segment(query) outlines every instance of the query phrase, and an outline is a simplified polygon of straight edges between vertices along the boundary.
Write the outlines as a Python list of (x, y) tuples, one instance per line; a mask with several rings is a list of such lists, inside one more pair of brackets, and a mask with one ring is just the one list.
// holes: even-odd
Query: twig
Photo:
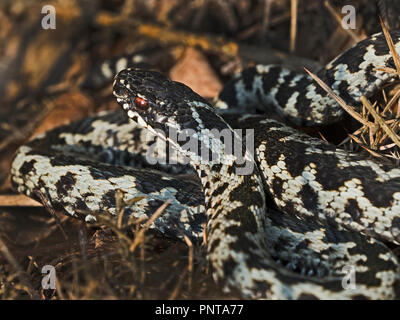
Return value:
[(125, 202), (123, 198), (124, 194), (124, 193), (121, 189), (117, 189), (115, 194), (116, 204), (116, 213), (118, 218), (117, 221), (117, 228), (120, 229), (122, 228), (123, 224), (124, 210), (126, 207), (131, 205), (146, 198), (145, 196), (141, 196), (135, 197)]
[(298, 6), (298, 0), (291, 0), (291, 20), (290, 39), (290, 52), (294, 52), (295, 50), (296, 41), (297, 31), (297, 26)]
[(392, 107), (399, 98), (400, 96), (400, 90), (398, 90), (395, 94), (390, 100), (385, 107), (382, 112), (382, 114), (385, 114), (389, 109), (390, 111)]
[(354, 140), (359, 146), (376, 157), (382, 158), (382, 155), (365, 146), (363, 142), (357, 137), (351, 134), (348, 134), (350, 138)]
[(264, 39), (264, 38), (267, 33), (270, 23), (271, 14), (272, 0), (264, 0), (264, 11), (261, 29), (260, 36), (261, 34), (262, 39)]
[(194, 250), (193, 245), (190, 239), (185, 235), (184, 234), (184, 239), (186, 243), (189, 248), (188, 267), (188, 274), (189, 272), (188, 281), (188, 290), (190, 291), (192, 287), (192, 283), (193, 267), (193, 260)]
[(6, 206), (13, 207), (21, 206), (28, 207), (42, 207), (43, 205), (39, 202), (28, 197), (24, 195), (20, 194), (21, 195), (0, 195), (0, 207), (4, 206), (5, 208)]
[(144, 234), (150, 226), (164, 211), (171, 201), (171, 199), (168, 199), (165, 203), (158, 208), (152, 216), (144, 225), (141, 230), (137, 233), (129, 249), (130, 252), (134, 252), (135, 249), (139, 243), (143, 240)]
[(396, 133), (389, 127), (381, 116), (377, 113), (368, 100), (365, 96), (361, 96), (360, 100), (363, 104), (368, 110), (379, 125), (386, 133), (392, 140), (396, 145), (400, 147), (400, 140)]
[(345, 101), (340, 97), (334, 93), (332, 89), (321, 80), (321, 79), (306, 68), (304, 68), (307, 73), (329, 94), (333, 99), (335, 99), (338, 104), (347, 112), (354, 118), (364, 125), (372, 129), (376, 126), (372, 123), (364, 119), (360, 114), (355, 111), (353, 107), (347, 105)]
[(22, 269), (1, 238), (0, 239), (0, 251), (3, 255), (5, 258), (15, 270), (16, 271), (21, 282), (27, 289), (28, 293), (30, 294), (33, 299), (40, 299), (40, 296), (34, 291), (33, 287), (25, 273)]
[(381, 17), (379, 17), (382, 29), (389, 47), (389, 48), (395, 64), (398, 76), (400, 77), (400, 60), (395, 48), (394, 44), (389, 32), (384, 23)]
[(168, 299), (169, 300), (175, 300), (178, 294), (184, 279), (187, 274), (188, 270), (186, 268), (183, 273), (180, 276), (177, 284), (174, 290)]

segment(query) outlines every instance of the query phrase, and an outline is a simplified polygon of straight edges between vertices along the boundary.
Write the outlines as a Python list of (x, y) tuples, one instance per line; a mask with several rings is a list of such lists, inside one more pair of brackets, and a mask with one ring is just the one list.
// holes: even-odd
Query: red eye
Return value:
[(138, 97), (136, 97), (134, 101), (136, 106), (140, 109), (144, 110), (145, 109), (147, 108), (147, 101), (145, 99)]

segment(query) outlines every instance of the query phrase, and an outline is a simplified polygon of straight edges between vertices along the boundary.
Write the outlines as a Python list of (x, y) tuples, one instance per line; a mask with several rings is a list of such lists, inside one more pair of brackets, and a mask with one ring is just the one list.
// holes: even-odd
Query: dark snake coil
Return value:
[[(254, 130), (254, 154), (246, 150), (244, 156), (255, 167), (250, 175), (236, 174), (237, 158), (226, 152), (226, 142), (212, 130), (227, 130), (237, 137), (230, 126), (207, 101), (182, 84), (173, 82), (156, 72), (136, 69), (125, 69), (115, 77), (114, 94), (131, 121), (121, 112), (99, 114), (51, 131), (19, 148), (12, 166), (12, 181), (15, 189), (37, 199), (45, 200), (47, 206), (87, 221), (96, 220), (96, 213), (105, 211), (115, 214), (115, 193), (117, 189), (123, 191), (125, 201), (143, 194), (147, 199), (125, 208), (125, 216), (148, 217), (167, 199), (173, 199), (166, 212), (151, 226), (168, 236), (181, 239), (184, 233), (195, 240), (202, 236), (202, 225), (206, 219), (208, 257), (214, 270), (213, 277), (227, 289), (237, 289), (246, 298), (294, 299), (309, 298), (333, 299), (380, 298), (397, 298), (399, 293), (399, 265), (395, 256), (380, 240), (400, 242), (400, 169), (368, 159), (358, 154), (350, 154), (320, 140), (312, 138), (283, 124), (260, 115), (248, 115), (255, 111), (259, 112), (272, 105), (275, 111), (298, 124), (320, 124), (338, 121), (343, 115), (341, 108), (308, 76), (295, 73), (277, 66), (257, 66), (242, 72), (225, 87), (216, 106), (243, 115), (231, 123), (236, 127)], [(335, 59), (319, 72), (318, 76), (349, 104), (358, 107), (360, 95), (370, 96), (387, 83), (395, 80), (395, 75), (377, 70), (384, 67), (395, 67), (385, 40), (380, 33), (359, 43)], [(157, 161), (156, 169), (169, 172), (164, 173), (150, 169), (146, 156), (153, 147), (165, 141), (182, 155), (176, 166)], [(207, 151), (220, 157), (220, 164), (199, 159), (199, 153), (185, 148), (185, 141), (170, 139), (172, 129), (180, 133), (191, 129), (193, 139), (202, 142)], [(188, 171), (181, 157), (189, 157), (202, 185), (175, 178), (172, 174)], [(345, 267), (353, 267), (356, 277), (355, 287), (346, 289), (343, 283)], [(400, 31), (391, 32), (398, 53), (400, 51)], [(154, 154), (156, 160), (165, 159), (168, 154)]]

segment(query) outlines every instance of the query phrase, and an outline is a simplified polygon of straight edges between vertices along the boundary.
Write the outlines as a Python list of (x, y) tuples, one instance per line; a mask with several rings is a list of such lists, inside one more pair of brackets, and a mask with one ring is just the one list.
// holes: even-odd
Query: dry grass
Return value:
[[(98, 214), (99, 226), (88, 226), (75, 219), (70, 218), (63, 221), (64, 231), (68, 238), (66, 242), (56, 227), (51, 234), (29, 246), (15, 246), (12, 242), (0, 240), (0, 299), (192, 299), (207, 298), (222, 299), (227, 298), (213, 282), (209, 273), (203, 246), (191, 242), (188, 238), (182, 243), (163, 238), (157, 233), (148, 229), (150, 222), (145, 223), (144, 228), (140, 228), (140, 220), (133, 219), (119, 225), (118, 219), (112, 218), (107, 214)], [(41, 267), (47, 264), (54, 266), (56, 270), (56, 290), (42, 290), (41, 285), (42, 278)], [(169, 203), (165, 203), (153, 216), (159, 216)], [(29, 259), (21, 259), (29, 251)], [(0, 218), (0, 223), (5, 222)]]
[[(351, 151), (355, 151), (364, 150), (374, 157), (380, 158), (382, 160), (389, 160), (397, 165), (400, 163), (400, 133), (399, 120), (400, 110), (399, 105), (400, 87), (395, 87), (391, 94), (391, 98), (389, 101), (384, 88), (382, 91), (383, 103), (375, 102), (373, 105), (364, 95), (360, 98), (363, 108), (359, 111), (353, 106), (347, 105), (345, 101), (334, 93), (332, 89), (313, 73), (306, 69), (307, 72), (346, 112), (361, 124), (361, 127), (352, 133), (348, 133), (348, 137), (339, 145)], [(396, 70), (388, 68), (382, 71), (396, 74), (400, 77), (400, 59), (394, 47), (393, 42), (385, 25), (381, 19), (382, 28), (396, 66)]]

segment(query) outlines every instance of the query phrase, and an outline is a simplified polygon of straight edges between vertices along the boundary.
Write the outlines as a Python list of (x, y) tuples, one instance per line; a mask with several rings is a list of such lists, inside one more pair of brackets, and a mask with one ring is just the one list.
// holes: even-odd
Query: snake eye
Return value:
[(140, 110), (144, 110), (146, 109), (148, 105), (147, 106), (147, 101), (145, 99), (138, 97), (136, 97), (134, 101), (135, 104), (137, 108), (142, 109)]

